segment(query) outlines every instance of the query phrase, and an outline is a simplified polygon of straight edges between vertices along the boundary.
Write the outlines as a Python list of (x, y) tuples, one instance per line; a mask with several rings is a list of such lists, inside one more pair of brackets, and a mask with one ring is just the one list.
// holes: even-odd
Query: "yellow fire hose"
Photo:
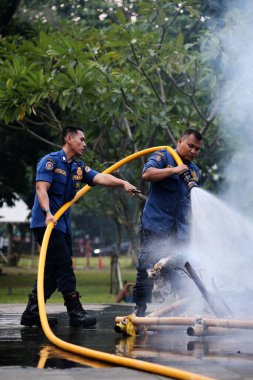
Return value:
[[(161, 375), (177, 379), (202, 380), (215, 380), (212, 378), (208, 377), (171, 367), (151, 363), (143, 361), (124, 357), (120, 357), (116, 355), (90, 349), (69, 343), (58, 338), (52, 331), (49, 326), (46, 311), (44, 297), (44, 271), (48, 244), (54, 225), (51, 221), (47, 227), (43, 239), (39, 258), (37, 284), (38, 290), (38, 302), (41, 324), (46, 337), (56, 346), (79, 355), (114, 364), (119, 366), (123, 366)], [(121, 160), (104, 171), (105, 174), (111, 173), (125, 164), (137, 158), (160, 149), (167, 149), (172, 155), (178, 165), (182, 164), (182, 161), (176, 152), (171, 148), (167, 146), (159, 146), (157, 147), (149, 148), (135, 153)], [(58, 210), (54, 216), (57, 221), (64, 213), (68, 209), (87, 192), (92, 188), (87, 185), (78, 191), (74, 199), (66, 203)]]

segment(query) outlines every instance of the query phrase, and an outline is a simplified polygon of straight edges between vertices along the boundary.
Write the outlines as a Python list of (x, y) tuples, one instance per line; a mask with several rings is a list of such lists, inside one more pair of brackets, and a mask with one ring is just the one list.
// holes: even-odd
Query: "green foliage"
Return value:
[[(43, 107), (45, 100), (51, 99), (63, 112), (67, 108), (82, 114), (84, 118), (99, 111), (98, 117), (103, 121), (112, 123), (112, 117), (120, 115), (124, 112), (131, 123), (135, 123), (143, 117), (144, 121), (152, 115), (154, 123), (165, 124), (170, 113), (189, 114), (191, 105), (190, 99), (187, 106), (182, 107), (177, 101), (170, 105), (168, 97), (173, 98), (181, 88), (187, 91), (186, 79), (194, 74), (199, 57), (197, 49), (193, 48), (195, 44), (185, 40), (185, 27), (189, 28), (189, 20), (200, 16), (190, 5), (185, 7), (186, 16), (180, 14), (175, 2), (166, 3), (161, 1), (154, 4), (147, 2), (141, 2), (135, 5), (138, 13), (138, 20), (135, 24), (127, 18), (122, 9), (118, 9), (115, 16), (118, 21), (112, 24), (110, 28), (97, 30), (83, 28), (67, 27), (62, 35), (62, 27), (57, 31), (42, 32), (32, 40), (18, 41), (11, 47), (8, 41), (3, 41), (2, 49), (8, 54), (8, 58), (2, 61), (1, 67), (3, 71), (1, 86), (1, 117), (5, 123), (12, 122), (18, 118), (24, 106), (28, 116), (38, 107)], [(171, 76), (175, 76), (178, 88), (172, 88)], [(152, 114), (157, 112), (160, 108), (161, 117)], [(184, 98), (181, 93), (178, 98), (180, 102)], [(164, 100), (161, 95), (161, 86), (164, 92)], [(80, 30), (77, 37), (76, 30)], [(186, 123), (187, 118), (182, 117)], [(180, 77), (184, 77), (183, 82)]]
[(42, 156), (43, 149), (45, 149), (47, 145), (41, 143), (25, 133), (24, 131), (11, 129), (7, 131), (6, 128), (0, 125), (0, 129), (2, 148), (0, 151), (0, 160), (1, 164), (0, 177), (1, 190), (0, 191), (0, 208), (3, 201), (6, 201), (8, 205), (12, 206), (17, 194), (26, 202), (29, 207), (32, 207), (34, 195), (34, 171), (37, 159)]
[[(103, 258), (104, 268), (99, 270), (98, 267), (98, 258), (90, 258), (91, 268), (86, 270), (85, 263), (85, 259), (79, 258), (75, 259), (77, 268), (75, 272), (77, 280), (77, 288), (82, 296), (82, 301), (85, 303), (115, 303), (115, 295), (110, 294), (110, 257)], [(24, 257), (20, 260), (19, 267), (3, 267), (3, 274), (5, 275), (0, 276), (0, 303), (5, 304), (22, 303), (26, 304), (36, 276), (36, 266), (31, 267), (31, 258)], [(131, 262), (130, 258), (122, 257), (120, 260), (122, 275), (122, 279), (134, 282), (136, 273), (135, 268), (131, 266)], [(63, 299), (61, 293), (55, 292), (49, 302), (56, 303), (63, 303)]]
[[(0, 122), (7, 132), (10, 127), (16, 127), (52, 145), (56, 148), (62, 128), (68, 125), (84, 126), (88, 142), (86, 160), (90, 166), (102, 170), (132, 152), (152, 146), (168, 144), (174, 147), (177, 139), (185, 128), (192, 127), (205, 132), (212, 128), (215, 135), (217, 131), (214, 121), (217, 112), (216, 105), (212, 97), (219, 82), (218, 74), (209, 63), (211, 54), (207, 48), (202, 55), (201, 49), (208, 31), (202, 11), (206, 9), (201, 2), (189, 1), (184, 2), (159, 0), (155, 1), (123, 1), (120, 7), (113, 2), (99, 1), (66, 1), (64, 7), (59, 0), (42, 2), (23, 0), (10, 28), (10, 34), (0, 39)], [(120, 194), (117, 199), (122, 204), (116, 208), (117, 202), (112, 202), (112, 206), (104, 202), (104, 196), (101, 190), (100, 211), (111, 215), (118, 223), (126, 225), (137, 223), (142, 204), (136, 203), (134, 218), (126, 214), (122, 223), (122, 209), (125, 209), (126, 200)], [(119, 171), (119, 176), (127, 178), (144, 189), (144, 185), (140, 181), (142, 160), (131, 165), (131, 170), (126, 168)], [(216, 158), (208, 156), (201, 166), (204, 172)], [(29, 21), (25, 33), (14, 32), (24, 20)], [(29, 7), (29, 20), (26, 15)]]

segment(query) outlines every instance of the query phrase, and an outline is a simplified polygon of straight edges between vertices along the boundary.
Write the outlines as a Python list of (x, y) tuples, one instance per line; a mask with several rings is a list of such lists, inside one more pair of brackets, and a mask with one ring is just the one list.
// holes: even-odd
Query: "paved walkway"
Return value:
[(165, 378), (158, 375), (150, 374), (146, 373), (119, 367), (115, 368), (110, 368), (101, 370), (92, 368), (74, 368), (61, 370), (57, 369), (44, 369), (44, 370), (33, 368), (9, 367), (0, 367), (0, 378), (4, 380), (12, 380), (16, 379), (21, 380), (33, 380), (37, 378), (41, 380), (78, 380), (82, 379), (103, 380), (160, 380)]
[[(41, 380), (79, 380), (83, 378), (95, 380), (128, 380), (133, 379), (142, 380), (165, 379), (164, 377), (122, 367), (112, 367), (110, 364), (98, 362), (80, 357), (57, 348), (48, 343), (41, 329), (35, 328), (25, 328), (19, 325), (21, 313), (24, 311), (25, 305), (1, 305), (0, 303), (0, 378), (6, 380), (33, 380), (37, 377)], [(61, 304), (47, 304), (47, 312), (57, 317), (62, 327), (54, 329), (54, 333), (62, 338), (67, 340), (67, 336), (63, 331), (67, 326), (66, 308)], [(102, 331), (106, 334), (105, 323), (108, 318), (103, 311), (108, 308), (108, 305), (85, 305), (86, 309), (96, 313), (99, 321), (98, 324)], [(81, 329), (67, 328), (72, 331), (72, 342), (77, 344), (81, 340), (80, 336), (84, 336), (84, 333), (91, 338), (98, 332), (94, 329)], [(116, 306), (115, 311), (124, 310), (125, 314), (131, 313), (133, 307), (129, 305), (124, 306)], [(109, 340), (106, 348), (105, 342), (101, 342), (105, 349), (110, 347), (111, 342)], [(44, 353), (47, 352), (48, 360), (43, 360)], [(115, 337), (112, 324), (110, 334)], [(98, 345), (98, 340), (95, 335), (94, 340)], [(42, 368), (33, 368), (38, 366), (42, 366)], [(75, 334), (78, 333), (79, 339)], [(40, 364), (44, 361), (44, 365)]]
[[(54, 334), (62, 340), (95, 350), (160, 364), (223, 380), (253, 379), (253, 331), (230, 331), (225, 334), (200, 338), (187, 336), (185, 329), (176, 329), (165, 332), (151, 332), (135, 337), (124, 337), (114, 332), (114, 320), (117, 315), (128, 315), (133, 309), (133, 305), (120, 304), (116, 305), (84, 305), (88, 311), (95, 314), (98, 320), (97, 326), (87, 329), (69, 327), (65, 307), (60, 304), (47, 304), (47, 313), (57, 316), (59, 323), (53, 330)], [(26, 305), (0, 305), (0, 379), (34, 380), (38, 376), (40, 380), (72, 380), (84, 378), (95, 380), (128, 380), (132, 379), (143, 380), (165, 379), (165, 377), (121, 367), (114, 367), (110, 364), (88, 359), (57, 348), (49, 342), (40, 328), (25, 328), (19, 325), (20, 317)]]

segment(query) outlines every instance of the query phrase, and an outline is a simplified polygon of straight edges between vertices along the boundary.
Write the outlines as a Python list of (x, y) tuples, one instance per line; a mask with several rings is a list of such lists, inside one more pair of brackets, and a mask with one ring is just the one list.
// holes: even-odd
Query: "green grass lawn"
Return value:
[[(82, 297), (82, 303), (115, 303), (116, 294), (110, 294), (110, 257), (103, 258), (103, 266), (100, 270), (99, 267), (98, 258), (90, 258), (90, 268), (87, 268), (85, 258), (74, 258), (75, 273), (77, 280), (77, 289)], [(31, 292), (32, 286), (37, 274), (37, 257), (33, 260), (28, 257), (22, 257), (17, 267), (12, 267), (2, 266), (2, 275), (0, 275), (0, 304), (23, 303), (27, 303), (28, 294)], [(119, 258), (123, 282), (125, 280), (133, 282), (135, 281), (136, 271), (131, 262), (131, 258), (127, 257)], [(49, 302), (63, 303), (63, 301), (61, 293), (55, 292)]]

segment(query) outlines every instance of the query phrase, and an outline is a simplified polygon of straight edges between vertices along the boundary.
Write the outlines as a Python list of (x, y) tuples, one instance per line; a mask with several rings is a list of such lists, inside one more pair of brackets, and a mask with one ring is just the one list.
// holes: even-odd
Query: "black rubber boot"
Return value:
[[(29, 300), (26, 308), (22, 315), (21, 319), (20, 324), (24, 326), (30, 326), (28, 327), (35, 326), (41, 326), (41, 321), (40, 323), (38, 304), (37, 295), (33, 294), (29, 294)], [(48, 318), (48, 322), (51, 327), (55, 326), (58, 322), (56, 318)]]
[[(133, 301), (135, 302), (135, 306), (134, 313), (137, 317), (145, 317), (145, 313), (147, 308), (147, 303), (151, 302), (152, 298), (152, 291), (153, 283), (149, 281), (144, 282), (144, 281), (138, 286), (139, 282), (138, 284), (137, 282), (133, 290)], [(144, 287), (143, 283), (148, 286)]]
[(69, 325), (72, 326), (78, 327), (79, 326), (88, 326), (95, 325), (97, 321), (96, 322), (96, 318), (88, 314), (83, 308), (81, 303), (79, 299), (79, 293), (76, 291), (64, 295), (65, 305), (67, 307), (67, 311), (69, 316)]
[(144, 317), (145, 315), (145, 313), (147, 306), (145, 303), (140, 304), (136, 305), (134, 312), (134, 314), (138, 317)]

